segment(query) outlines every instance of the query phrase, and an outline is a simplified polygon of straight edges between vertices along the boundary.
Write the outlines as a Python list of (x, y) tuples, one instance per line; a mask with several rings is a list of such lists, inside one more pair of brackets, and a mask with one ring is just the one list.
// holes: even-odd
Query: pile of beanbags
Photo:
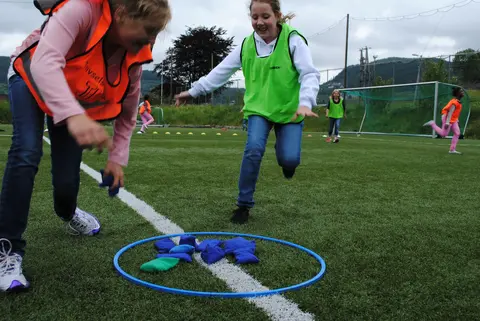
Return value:
[(256, 245), (255, 241), (249, 241), (241, 237), (233, 238), (225, 241), (214, 239), (204, 239), (201, 243), (197, 243), (195, 236), (189, 235), (185, 235), (180, 237), (179, 245), (176, 245), (170, 238), (161, 239), (154, 244), (157, 251), (156, 258), (143, 264), (140, 269), (145, 272), (156, 272), (169, 270), (178, 265), (180, 261), (192, 263), (192, 255), (196, 252), (200, 252), (202, 260), (207, 264), (213, 264), (219, 261), (228, 255), (234, 256), (236, 264), (254, 264), (259, 263), (259, 259), (255, 255)]

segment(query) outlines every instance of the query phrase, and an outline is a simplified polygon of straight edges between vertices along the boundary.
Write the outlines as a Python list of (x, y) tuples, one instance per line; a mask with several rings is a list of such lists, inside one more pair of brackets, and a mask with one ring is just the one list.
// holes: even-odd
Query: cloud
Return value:
[[(379, 60), (390, 56), (411, 57), (413, 53), (433, 56), (451, 54), (467, 48), (480, 49), (480, 39), (477, 34), (479, 3), (473, 3), (450, 11), (417, 18), (392, 21), (361, 21), (353, 18), (374, 17), (387, 17), (408, 15), (450, 5), (453, 0), (414, 0), (392, 1), (368, 0), (338, 0), (326, 2), (315, 0), (282, 0), (282, 12), (295, 12), (296, 18), (290, 23), (302, 32), (308, 39), (315, 65), (321, 70), (330, 69), (329, 78), (333, 77), (344, 65), (345, 51), (346, 19), (323, 34), (317, 34), (343, 18), (349, 13), (351, 17), (348, 58), (348, 64), (358, 64), (360, 56), (359, 48), (366, 46), (370, 47), (370, 60), (376, 54)], [(239, 45), (244, 37), (252, 32), (248, 14), (248, 0), (179, 0), (170, 1), (173, 13), (173, 19), (166, 31), (159, 35), (154, 51), (154, 63), (159, 63), (164, 57), (166, 49), (172, 45), (172, 40), (184, 32), (187, 26), (217, 26), (227, 30), (227, 36), (234, 37), (234, 44)], [(33, 29), (41, 25), (44, 19), (34, 7), (31, 0), (26, 3), (14, 3), (0, 2), (0, 55), (9, 55)], [(322, 81), (326, 80), (326, 72), (322, 72)]]

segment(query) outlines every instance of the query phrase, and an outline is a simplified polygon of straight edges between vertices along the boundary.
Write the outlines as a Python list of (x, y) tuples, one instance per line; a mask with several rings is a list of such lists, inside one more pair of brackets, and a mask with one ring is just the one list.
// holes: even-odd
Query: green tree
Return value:
[(374, 81), (373, 84), (373, 86), (381, 86), (392, 85), (393, 83), (393, 78), (387, 79), (384, 80), (381, 76), (377, 76)]
[[(176, 85), (171, 87), (174, 95), (180, 90), (189, 88), (194, 81), (207, 74), (229, 54), (233, 47), (233, 37), (229, 38), (225, 38), (226, 30), (214, 26), (210, 28), (201, 26), (194, 28), (188, 27), (186, 32), (173, 41), (173, 46), (167, 50), (166, 57), (162, 62), (156, 65), (154, 71), (160, 76), (162, 74), (167, 81)], [(163, 88), (164, 96), (170, 96), (170, 84), (166, 83)], [(159, 86), (152, 91), (160, 91)], [(218, 91), (223, 90), (220, 87)], [(176, 89), (172, 87), (180, 87)]]
[(449, 81), (448, 72), (446, 65), (444, 60), (440, 60), (426, 59), (424, 62), (422, 77), (422, 81), (425, 82), (435, 81), (447, 83)]
[(464, 86), (475, 85), (480, 83), (480, 53), (470, 48), (465, 50), (457, 52), (453, 60), (452, 67), (455, 74), (457, 74), (460, 81)]

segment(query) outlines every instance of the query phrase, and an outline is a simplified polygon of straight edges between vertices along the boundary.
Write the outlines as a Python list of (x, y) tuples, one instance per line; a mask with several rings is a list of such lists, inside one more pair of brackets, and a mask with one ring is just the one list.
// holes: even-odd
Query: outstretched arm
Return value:
[(195, 81), (192, 87), (188, 92), (191, 97), (196, 97), (207, 94), (223, 86), (229, 79), (233, 74), (241, 68), (241, 46), (237, 46), (228, 56), (207, 75), (202, 77), (196, 82)]
[(292, 52), (294, 64), (299, 74), (299, 81), (301, 85), (300, 92), (299, 106), (307, 107), (310, 109), (315, 106), (320, 84), (320, 74), (316, 67), (314, 66), (310, 50), (303, 38), (296, 34), (291, 37), (290, 50)]
[(320, 74), (313, 64), (310, 50), (302, 37), (296, 34), (293, 34), (289, 47), (293, 57), (294, 65), (299, 74), (300, 91), (299, 104), (298, 109), (292, 120), (295, 121), (298, 116), (318, 117), (318, 115), (312, 111), (312, 107), (316, 105), (316, 101), (319, 88)]

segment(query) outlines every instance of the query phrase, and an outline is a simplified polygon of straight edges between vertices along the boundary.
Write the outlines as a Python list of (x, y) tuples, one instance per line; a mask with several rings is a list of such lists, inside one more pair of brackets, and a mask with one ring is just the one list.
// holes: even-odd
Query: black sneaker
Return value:
[(245, 207), (238, 207), (237, 209), (233, 211), (233, 215), (230, 220), (232, 223), (237, 224), (243, 224), (247, 222), (249, 217), (249, 208)]
[(283, 174), (285, 178), (290, 180), (291, 179), (292, 179), (295, 173), (295, 169), (290, 169), (282, 168)]

